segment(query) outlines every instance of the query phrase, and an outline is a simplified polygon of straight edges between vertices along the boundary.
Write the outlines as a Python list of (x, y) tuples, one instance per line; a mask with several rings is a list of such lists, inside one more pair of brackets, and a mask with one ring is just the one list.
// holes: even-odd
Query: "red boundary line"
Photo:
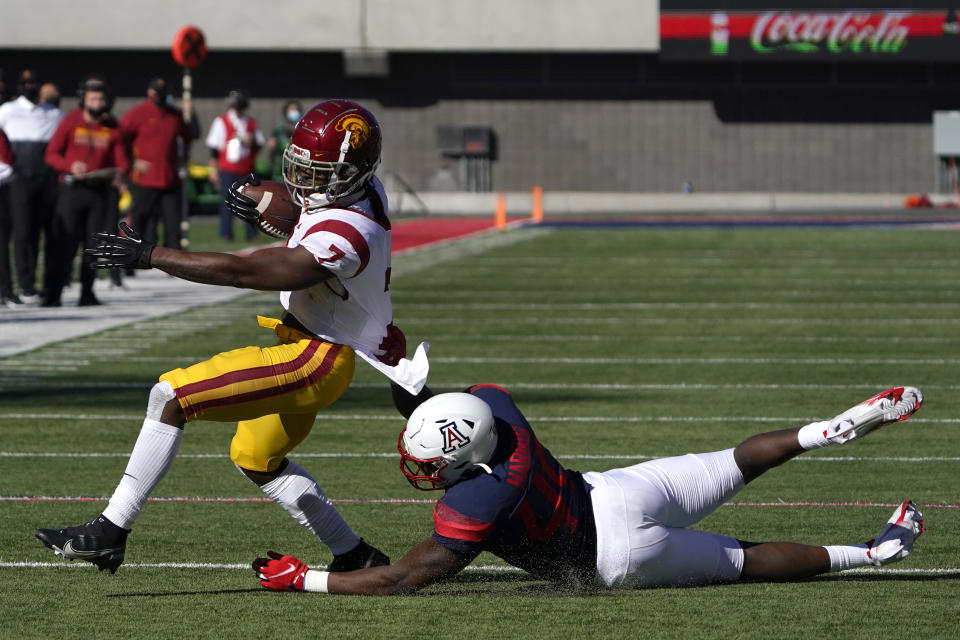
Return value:
[[(902, 503), (867, 502), (736, 502), (724, 503), (724, 507), (876, 507), (890, 508)], [(150, 497), (147, 502), (186, 503), (269, 503), (274, 501), (266, 498), (196, 497)], [(106, 502), (109, 497), (81, 496), (0, 496), (0, 502)], [(341, 504), (432, 504), (436, 500), (426, 499), (354, 498), (334, 498), (331, 502)], [(918, 506), (929, 509), (960, 509), (960, 504), (948, 504), (931, 503)]]

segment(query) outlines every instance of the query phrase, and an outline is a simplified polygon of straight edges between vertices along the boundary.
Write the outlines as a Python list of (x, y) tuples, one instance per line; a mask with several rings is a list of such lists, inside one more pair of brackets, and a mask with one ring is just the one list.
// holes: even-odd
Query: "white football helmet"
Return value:
[(400, 469), (413, 487), (422, 490), (433, 490), (446, 488), (457, 481), (464, 473), (479, 465), (489, 472), (487, 465), (497, 446), (497, 433), (491, 408), (486, 402), (468, 393), (446, 393), (434, 396), (422, 403), (411, 415), (398, 440), (398, 450), (401, 456)]

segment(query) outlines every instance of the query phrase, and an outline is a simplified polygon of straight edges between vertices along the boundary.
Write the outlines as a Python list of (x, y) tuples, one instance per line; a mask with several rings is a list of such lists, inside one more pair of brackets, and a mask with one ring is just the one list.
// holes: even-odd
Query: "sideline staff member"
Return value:
[[(56, 262), (54, 277), (43, 302), (43, 306), (61, 306), (61, 294), (69, 276), (77, 246), (82, 242), (87, 249), (97, 246), (92, 234), (112, 226), (114, 219), (110, 209), (116, 207), (115, 188), (121, 174), (128, 170), (129, 165), (118, 123), (110, 113), (112, 99), (108, 86), (101, 78), (91, 77), (79, 85), (80, 107), (68, 113), (55, 132), (47, 148), (45, 161), (60, 173), (60, 191), (55, 221)], [(81, 293), (78, 306), (100, 305), (93, 291), (95, 276), (92, 257), (83, 254), (80, 273)]]
[[(244, 90), (231, 90), (227, 97), (227, 111), (213, 120), (205, 142), (211, 152), (210, 169), (210, 181), (219, 186), (222, 200), (219, 209), (221, 238), (228, 241), (233, 240), (233, 215), (226, 206), (227, 194), (231, 185), (254, 170), (255, 157), (265, 143), (264, 135), (255, 120), (245, 115), (250, 103), (249, 95)], [(253, 225), (246, 223), (246, 238), (250, 240), (256, 236), (257, 230)]]
[(149, 81), (145, 100), (128, 111), (121, 120), (120, 126), (132, 155), (132, 170), (130, 176), (130, 190), (132, 198), (132, 226), (147, 242), (156, 243), (157, 225), (162, 218), (164, 229), (163, 247), (180, 249), (181, 193), (180, 165), (189, 144), (199, 133), (191, 102), (184, 99), (182, 112), (167, 102), (167, 83), (163, 77), (155, 77)]
[(56, 194), (56, 177), (44, 161), (44, 150), (63, 116), (59, 108), (40, 101), (40, 84), (35, 70), (25, 69), (20, 74), (17, 87), (20, 95), (13, 101), (0, 105), (0, 129), (4, 130), (14, 154), (13, 176), (9, 184), (9, 192), (15, 267), (21, 300), (27, 304), (37, 304), (40, 299), (36, 286), (36, 275), (41, 230), (45, 236), (46, 249), (44, 263), (45, 273), (50, 273), (53, 267), (54, 252), (49, 250), (53, 236), (52, 225)]

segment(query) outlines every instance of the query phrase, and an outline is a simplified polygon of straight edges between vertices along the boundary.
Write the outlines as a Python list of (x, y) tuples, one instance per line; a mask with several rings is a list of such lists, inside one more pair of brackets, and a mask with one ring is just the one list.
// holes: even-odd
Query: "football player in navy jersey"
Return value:
[(347, 594), (405, 594), (460, 572), (482, 551), (488, 551), (539, 578), (574, 586), (629, 587), (697, 585), (744, 580), (789, 580), (861, 566), (880, 566), (906, 558), (923, 529), (922, 515), (911, 501), (901, 503), (878, 536), (863, 544), (814, 546), (790, 542), (751, 543), (687, 527), (704, 518), (763, 472), (811, 449), (848, 442), (884, 425), (909, 418), (922, 404), (922, 394), (914, 387), (897, 387), (882, 392), (827, 421), (755, 435), (735, 447), (720, 451), (651, 460), (627, 468), (581, 473), (565, 469), (539, 441), (507, 390), (491, 385), (477, 385), (464, 392), (433, 395), (426, 389), (416, 398), (394, 389), (398, 408), (409, 420), (398, 441), (402, 472), (416, 489), (446, 491), (434, 509), (434, 533), (394, 564), (339, 573), (311, 569), (295, 557), (271, 551), (252, 565), (264, 588)]

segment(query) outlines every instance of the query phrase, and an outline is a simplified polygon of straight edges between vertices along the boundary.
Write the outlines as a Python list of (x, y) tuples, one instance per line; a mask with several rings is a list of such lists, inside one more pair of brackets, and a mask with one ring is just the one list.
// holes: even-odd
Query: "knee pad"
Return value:
[(151, 389), (149, 396), (146, 414), (146, 418), (159, 422), (164, 408), (169, 401), (177, 397), (169, 382), (163, 381), (155, 384)]

